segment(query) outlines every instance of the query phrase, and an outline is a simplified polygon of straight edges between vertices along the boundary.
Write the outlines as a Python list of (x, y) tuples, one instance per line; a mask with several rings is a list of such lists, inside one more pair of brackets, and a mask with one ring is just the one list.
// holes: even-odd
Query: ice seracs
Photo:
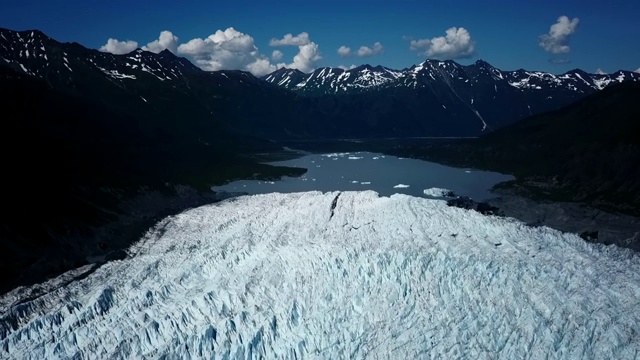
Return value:
[(36, 297), (27, 289), (18, 289), (0, 299), (0, 358), (32, 359), (55, 358), (292, 358), (372, 358), (567, 359), (583, 358), (632, 359), (640, 352), (640, 258), (628, 250), (587, 243), (577, 236), (448, 206), (445, 202), (400, 195), (382, 197), (370, 192), (271, 194), (236, 198), (191, 210), (163, 220), (129, 251), (127, 259), (111, 262), (76, 280), (54, 279), (48, 284), (54, 290)]

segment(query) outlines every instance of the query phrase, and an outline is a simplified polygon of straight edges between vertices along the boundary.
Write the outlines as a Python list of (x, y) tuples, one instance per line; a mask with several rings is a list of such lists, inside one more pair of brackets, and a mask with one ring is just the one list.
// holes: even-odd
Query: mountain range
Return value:
[(403, 70), (394, 70), (379, 66), (364, 65), (350, 70), (335, 68), (320, 68), (309, 74), (292, 69), (280, 69), (260, 79), (241, 71), (206, 72), (166, 50), (157, 54), (138, 49), (128, 54), (116, 55), (85, 48), (77, 43), (60, 43), (37, 31), (17, 32), (0, 28), (0, 64), (44, 81), (52, 88), (102, 104), (119, 113), (131, 113), (137, 118), (150, 118), (143, 133), (170, 128), (172, 132), (185, 131), (184, 119), (198, 128), (196, 132), (207, 138), (200, 141), (211, 143), (211, 134), (222, 130), (244, 135), (249, 134), (266, 139), (353, 138), (472, 136), (507, 125), (528, 116), (559, 108), (600, 90), (612, 83), (640, 80), (640, 74), (624, 71), (608, 74), (590, 74), (577, 69), (561, 75), (526, 70), (502, 71), (481, 60), (466, 67), (451, 61), (430, 60)]

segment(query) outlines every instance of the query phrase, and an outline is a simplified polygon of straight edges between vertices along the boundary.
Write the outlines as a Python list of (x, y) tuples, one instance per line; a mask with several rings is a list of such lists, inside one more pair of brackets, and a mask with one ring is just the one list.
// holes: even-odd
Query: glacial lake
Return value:
[(285, 193), (317, 190), (322, 192), (333, 191), (351, 191), (372, 190), (378, 192), (382, 197), (398, 193), (421, 197), (425, 197), (423, 190), (430, 188), (443, 188), (451, 190), (457, 195), (467, 196), (477, 201), (483, 201), (495, 196), (489, 190), (497, 183), (514, 179), (514, 176), (493, 172), (451, 167), (435, 163), (368, 152), (352, 152), (348, 153), (317, 154), (307, 155), (295, 159), (267, 163), (274, 165), (305, 168), (309, 171), (300, 177), (287, 177), (277, 181), (239, 180), (211, 189), (220, 192), (256, 194), (276, 192)]

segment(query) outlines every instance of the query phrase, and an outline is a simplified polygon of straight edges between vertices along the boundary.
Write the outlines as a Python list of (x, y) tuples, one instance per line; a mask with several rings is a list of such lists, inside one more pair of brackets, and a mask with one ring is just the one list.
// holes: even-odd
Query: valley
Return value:
[[(460, 62), (430, 58), (402, 69), (368, 65), (313, 68), (306, 73), (287, 65), (259, 77), (245, 70), (202, 70), (202, 58), (182, 58), (177, 46), (156, 51), (144, 46), (116, 53), (58, 41), (37, 30), (16, 31), (0, 27), (0, 110), (4, 124), (0, 144), (4, 214), (0, 225), (0, 358), (166, 357), (185, 358), (425, 357), (466, 358), (632, 357), (640, 351), (637, 307), (640, 229), (640, 72), (620, 70), (608, 74), (574, 69), (558, 74), (534, 70), (501, 70), (483, 60)], [(229, 31), (181, 44), (187, 48), (210, 45)], [(312, 43), (304, 43), (294, 63)]]
[[(60, 43), (38, 31), (13, 31), (0, 28), (0, 85), (13, 91), (1, 99), (4, 113), (10, 119), (2, 147), (3, 161), (10, 175), (2, 179), (2, 187), (22, 195), (8, 198), (7, 206), (14, 209), (3, 228), (2, 270), (9, 275), (0, 288), (6, 290), (18, 284), (28, 284), (87, 263), (88, 259), (116, 256), (146, 228), (164, 216), (221, 198), (209, 192), (210, 185), (221, 185), (232, 180), (252, 178), (270, 181), (283, 176), (302, 176), (307, 169), (267, 166), (261, 154), (279, 154), (283, 146), (317, 152), (373, 151), (397, 156), (430, 159), (458, 165), (520, 175), (518, 168), (502, 161), (477, 160), (463, 161), (453, 158), (458, 151), (466, 153), (467, 139), (451, 144), (451, 140), (491, 133), (530, 114), (543, 113), (599, 92), (606, 84), (633, 83), (640, 79), (636, 73), (625, 72), (603, 75), (574, 71), (561, 75), (527, 71), (502, 71), (481, 60), (470, 66), (432, 60), (401, 70), (367, 66), (347, 70), (322, 68), (308, 74), (282, 69), (261, 79), (242, 71), (206, 72), (168, 51), (153, 53), (139, 49), (120, 56), (85, 48), (77, 43)], [(26, 143), (35, 144), (36, 152), (14, 153)], [(34, 209), (29, 205), (38, 202), (44, 205)], [(44, 173), (46, 177), (47, 188), (41, 185)], [(630, 197), (632, 209), (637, 199)]]

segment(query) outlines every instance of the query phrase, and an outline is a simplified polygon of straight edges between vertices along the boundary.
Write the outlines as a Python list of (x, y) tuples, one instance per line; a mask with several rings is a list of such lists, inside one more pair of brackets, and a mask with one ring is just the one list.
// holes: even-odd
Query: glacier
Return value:
[(378, 358), (559, 359), (566, 358), (637, 359), (640, 349), (640, 257), (630, 250), (585, 242), (578, 236), (543, 227), (530, 227), (514, 219), (480, 215), (474, 211), (450, 207), (443, 201), (398, 194), (383, 198), (373, 191), (356, 192), (313, 192), (244, 196), (193, 209), (162, 220), (129, 250), (126, 258), (94, 268), (89, 266), (36, 286), (18, 288), (0, 298), (0, 358), (29, 359), (176, 358), (255, 359)]

